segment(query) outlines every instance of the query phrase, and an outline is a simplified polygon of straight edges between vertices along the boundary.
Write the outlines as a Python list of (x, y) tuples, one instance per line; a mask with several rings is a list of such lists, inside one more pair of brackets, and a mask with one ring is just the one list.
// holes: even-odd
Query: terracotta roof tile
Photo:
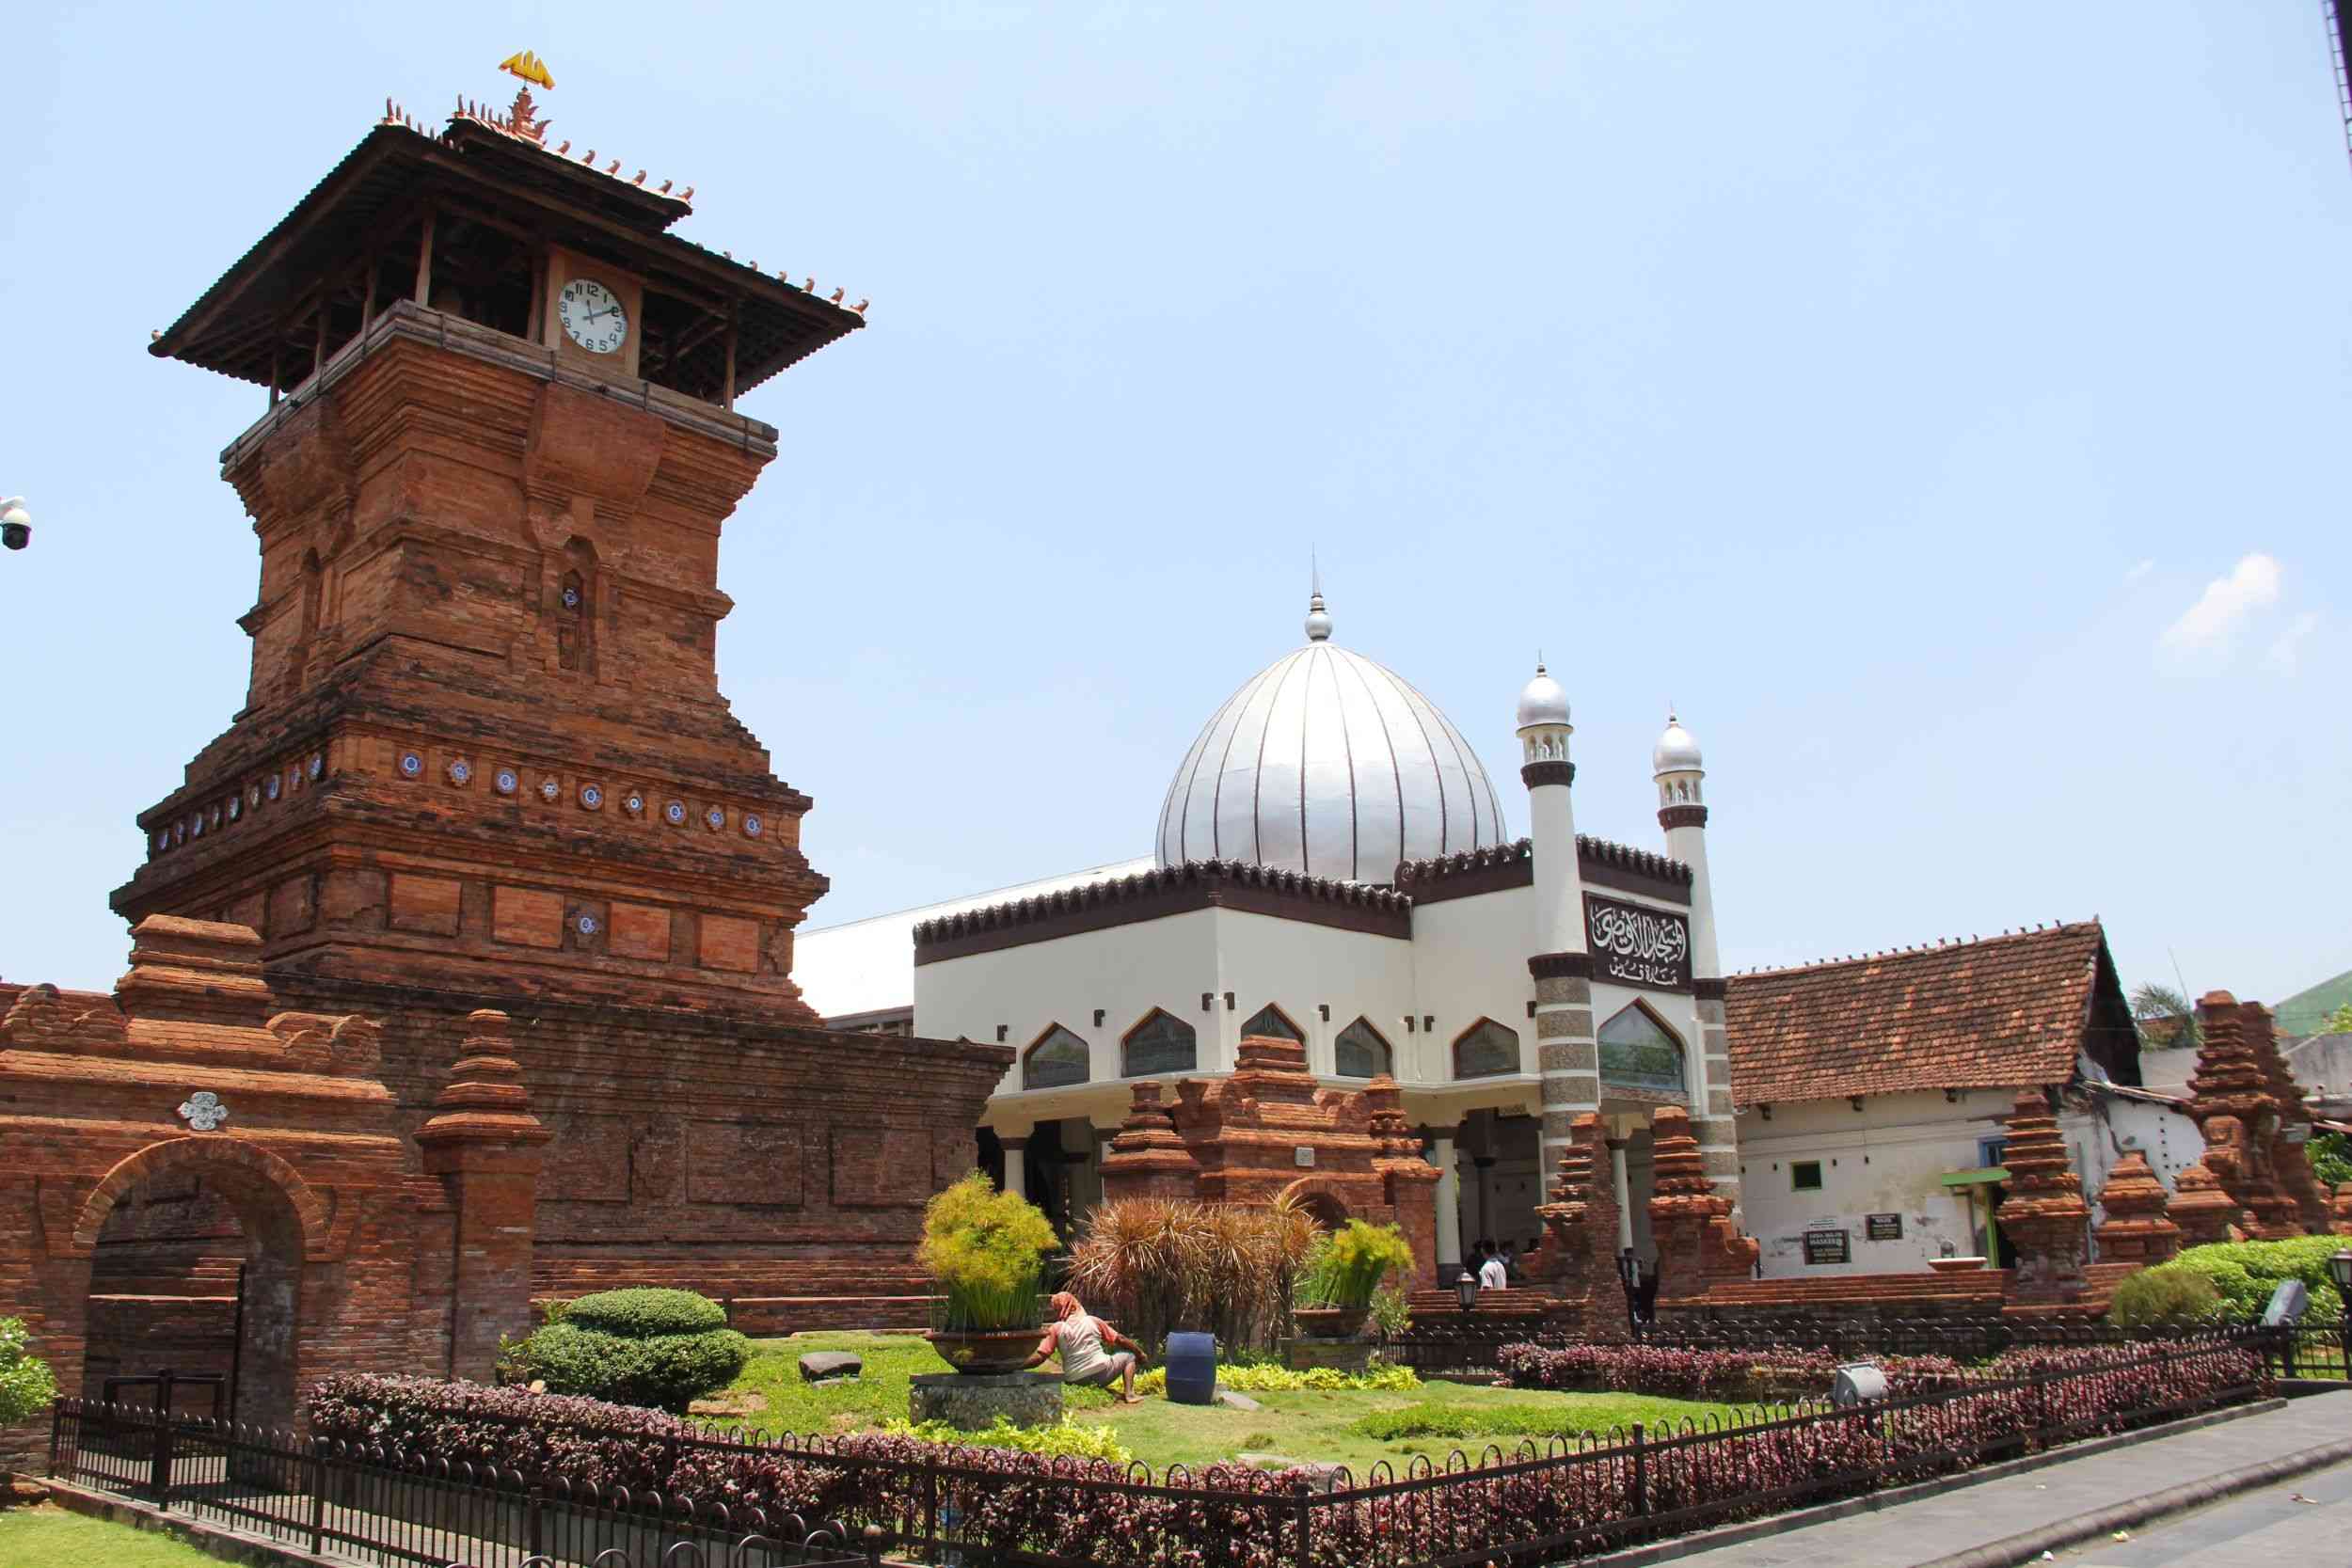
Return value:
[(2061, 1084), (2071, 1078), (2086, 1035), (2105, 950), (2103, 927), (2095, 921), (1974, 942), (1731, 977), (1725, 982), (1725, 1010), (1735, 1101), (1743, 1106), (1926, 1089), (1999, 1087)]

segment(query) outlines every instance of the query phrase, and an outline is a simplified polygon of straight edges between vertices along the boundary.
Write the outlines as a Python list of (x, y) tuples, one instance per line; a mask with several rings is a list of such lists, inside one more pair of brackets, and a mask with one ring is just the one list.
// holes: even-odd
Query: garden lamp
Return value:
[(1460, 1308), (1466, 1315), (1473, 1311), (1479, 1289), (1477, 1277), (1465, 1268), (1454, 1283)]

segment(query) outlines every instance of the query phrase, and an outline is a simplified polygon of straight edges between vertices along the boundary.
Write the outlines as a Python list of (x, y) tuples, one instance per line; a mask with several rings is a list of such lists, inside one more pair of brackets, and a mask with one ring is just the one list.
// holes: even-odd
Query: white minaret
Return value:
[(1591, 990), (1591, 960), (1585, 939), (1580, 868), (1571, 800), (1574, 768), (1569, 756), (1569, 706), (1564, 690), (1538, 660), (1537, 671), (1519, 696), (1516, 717), (1522, 748), (1522, 780), (1529, 790), (1534, 903), (1530, 966), (1536, 989), (1535, 1028), (1542, 1102), (1542, 1180), (1548, 1183), (1567, 1144), (1574, 1117), (1599, 1108), (1599, 1084)]
[(1692, 1115), (1708, 1175), (1739, 1210), (1740, 1173), (1724, 1014), (1724, 994), (1704, 831), (1708, 816), (1703, 794), (1704, 771), (1700, 748), (1671, 710), (1667, 726), (1653, 750), (1653, 772), (1660, 799), (1659, 820), (1665, 832), (1668, 855), (1691, 867), (1692, 970), (1700, 1034), (1700, 1057), (1693, 1079)]

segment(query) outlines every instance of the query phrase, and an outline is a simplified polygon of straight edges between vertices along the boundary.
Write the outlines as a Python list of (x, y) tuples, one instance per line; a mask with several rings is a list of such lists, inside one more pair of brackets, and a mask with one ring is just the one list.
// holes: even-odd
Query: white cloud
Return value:
[(2226, 656), (2247, 618), (2275, 603), (2280, 594), (2282, 571), (2274, 558), (2259, 552), (2245, 555), (2226, 577), (2209, 582), (2197, 601), (2160, 634), (2159, 648), (2182, 655)]
[(2153, 569), (2155, 562), (2151, 559), (2143, 559), (2128, 570), (2123, 580), (2127, 584), (2137, 581)]
[(2293, 676), (2298, 671), (2300, 645), (2318, 627), (2320, 617), (2316, 611), (2305, 611), (2297, 616), (2272, 642), (2263, 660), (2264, 669), (2284, 676)]

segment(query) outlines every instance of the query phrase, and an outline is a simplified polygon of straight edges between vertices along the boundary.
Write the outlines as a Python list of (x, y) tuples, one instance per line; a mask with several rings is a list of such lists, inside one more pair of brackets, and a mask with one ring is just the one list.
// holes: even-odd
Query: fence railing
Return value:
[[(874, 1528), (896, 1554), (969, 1568), (1189, 1565), (1193, 1568), (1439, 1568), (1491, 1560), (1528, 1564), (1966, 1467), (2003, 1455), (2253, 1399), (2270, 1377), (2256, 1345), (2239, 1335), (2210, 1333), (2140, 1345), (2060, 1347), (2049, 1354), (1975, 1369), (1947, 1365), (1898, 1386), (1897, 1397), (1842, 1409), (1817, 1402), (1668, 1429), (1633, 1429), (1454, 1455), (1442, 1465), (1378, 1465), (1361, 1479), (1342, 1470), (1324, 1491), (1297, 1470), (1276, 1475), (1232, 1465), (1165, 1471), (875, 1435), (755, 1440), (558, 1421), (526, 1422), (538, 1435), (527, 1443), (509, 1422), (460, 1408), (436, 1436), (429, 1419), (411, 1442), (481, 1445), (548, 1473), (589, 1461), (695, 1495), (754, 1498), (856, 1529)], [(425, 1561), (424, 1550), (500, 1568), (549, 1543), (497, 1521), (435, 1515), (430, 1499), (397, 1501), (364, 1493), (348, 1500), (374, 1516), (420, 1519), (513, 1548), (512, 1556), (464, 1558), (446, 1538), (386, 1543), (407, 1552), (382, 1560)], [(704, 1510), (612, 1492), (583, 1499), (619, 1548), (637, 1553), (659, 1541), (619, 1538), (662, 1518), (705, 1519)], [(361, 1455), (373, 1466), (368, 1485), (489, 1487), (502, 1512), (521, 1507), (507, 1478)], [(538, 1506), (544, 1511), (570, 1500), (548, 1488)], [(135, 1452), (123, 1485), (141, 1484)], [(329, 1507), (344, 1495), (320, 1483)]]
[(662, 1568), (873, 1568), (883, 1539), (861, 1539), (840, 1525), (619, 1488), (605, 1490), (417, 1454), (168, 1414), (150, 1407), (60, 1400), (54, 1405), (49, 1473), (54, 1478), (140, 1499), (161, 1509), (328, 1555), (381, 1563), (472, 1568), (533, 1568), (544, 1563), (660, 1564)]

